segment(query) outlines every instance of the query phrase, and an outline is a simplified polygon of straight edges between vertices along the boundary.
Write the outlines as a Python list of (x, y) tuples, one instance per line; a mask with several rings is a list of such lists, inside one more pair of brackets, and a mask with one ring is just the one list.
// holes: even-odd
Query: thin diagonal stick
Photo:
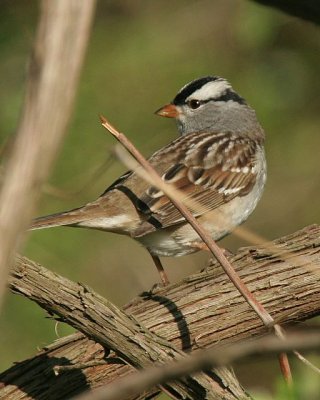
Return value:
[(264, 308), (254, 297), (247, 287), (243, 283), (223, 253), (219, 247), (210, 236), (206, 230), (200, 225), (190, 211), (167, 190), (167, 186), (154, 169), (134, 146), (126, 137), (123, 133), (118, 132), (105, 118), (101, 116), (102, 125), (119, 141), (149, 174), (153, 181), (153, 184), (163, 190), (175, 206), (192, 226), (210, 250), (214, 256), (220, 263), (227, 274), (252, 308), (255, 310), (262, 321), (267, 327), (272, 327), (274, 324), (274, 320)]
[[(204, 228), (198, 223), (196, 219), (186, 206), (174, 196), (166, 183), (161, 178), (151, 165), (135, 147), (124, 134), (115, 129), (103, 116), (100, 116), (102, 126), (110, 132), (129, 152), (147, 172), (152, 180), (154, 185), (161, 189), (198, 234), (214, 256), (219, 262), (224, 270), (240, 293), (257, 314), (267, 328), (274, 327), (276, 335), (280, 337), (279, 334), (281, 330), (280, 326), (276, 325), (274, 320), (262, 305), (257, 300), (240, 278), (232, 266), (219, 247)], [(292, 379), (290, 369), (286, 354), (281, 354), (279, 359), (282, 372), (287, 383), (291, 385)]]

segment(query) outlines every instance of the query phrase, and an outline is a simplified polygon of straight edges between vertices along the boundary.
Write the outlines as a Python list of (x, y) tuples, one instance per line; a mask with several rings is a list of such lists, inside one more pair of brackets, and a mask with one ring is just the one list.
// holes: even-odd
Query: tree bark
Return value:
[[(143, 294), (125, 307), (126, 314), (84, 286), (73, 283), (24, 258), (18, 258), (10, 279), (10, 287), (13, 292), (25, 295), (50, 312), (58, 315), (68, 323), (87, 335), (91, 340), (77, 334), (64, 338), (49, 346), (38, 355), (14, 366), (0, 376), (3, 386), (0, 390), (0, 398), (11, 399), (25, 399), (36, 398), (65, 399), (87, 389), (100, 386), (130, 373), (132, 367), (141, 368), (156, 362), (163, 362), (182, 355), (181, 350), (187, 351), (214, 346), (223, 343), (232, 343), (248, 338), (265, 334), (266, 330), (256, 315), (249, 307), (215, 262), (211, 266), (179, 283)], [(308, 319), (320, 313), (320, 226), (314, 225), (274, 242), (272, 247), (242, 248), (230, 259), (240, 276), (279, 324), (286, 325)], [(171, 386), (174, 390), (192, 397), (200, 389), (204, 399), (211, 391), (216, 391), (213, 398), (248, 398), (230, 372), (224, 368), (216, 370), (211, 374), (203, 374), (187, 382), (182, 380)], [(63, 372), (57, 378), (53, 372), (53, 366), (64, 364), (81, 364), (94, 360), (101, 360), (105, 356), (103, 348), (94, 342), (98, 342), (114, 351), (131, 366), (119, 364), (119, 359), (113, 359), (116, 355), (112, 353), (108, 364)], [(210, 388), (212, 376), (216, 379), (217, 386)], [(192, 393), (185, 392), (189, 386)], [(137, 398), (145, 398), (145, 393)], [(202, 392), (210, 387), (209, 392)], [(157, 389), (147, 394), (156, 393)]]
[(71, 113), (85, 51), (88, 42), (95, 4), (95, 0), (57, 0), (53, 1), (43, 0), (41, 4), (41, 16), (29, 68), (29, 72), (23, 109), (19, 125), (13, 147), (4, 171), (0, 194), (0, 307), (7, 281), (8, 267), (23, 240), (24, 232), (30, 223), (42, 185), (46, 180), (63, 139)]

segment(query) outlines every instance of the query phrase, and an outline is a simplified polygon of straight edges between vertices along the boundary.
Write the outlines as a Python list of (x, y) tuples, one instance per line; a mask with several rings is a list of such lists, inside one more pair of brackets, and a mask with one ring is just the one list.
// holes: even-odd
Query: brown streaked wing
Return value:
[[(188, 199), (198, 204), (200, 209), (193, 212), (194, 216), (199, 216), (216, 208), (238, 196), (244, 196), (250, 191), (255, 182), (256, 174), (254, 169), (257, 144), (249, 138), (239, 138), (227, 133), (206, 137), (199, 146), (195, 146), (187, 151), (184, 160), (166, 170), (162, 177), (168, 183), (173, 185), (182, 195), (181, 201)], [(143, 195), (141, 199), (149, 208), (154, 218), (165, 228), (182, 222), (183, 218), (180, 213), (163, 193), (154, 188), (149, 188)], [(137, 235), (142, 236), (154, 230), (154, 227), (145, 223)]]

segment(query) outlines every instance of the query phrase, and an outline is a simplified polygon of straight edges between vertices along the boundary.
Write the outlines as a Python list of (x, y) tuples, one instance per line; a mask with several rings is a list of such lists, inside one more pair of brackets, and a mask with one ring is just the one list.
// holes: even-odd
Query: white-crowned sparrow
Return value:
[[(184, 197), (192, 200), (201, 206), (201, 211), (195, 213), (199, 221), (211, 234), (214, 240), (218, 240), (244, 221), (254, 209), (261, 196), (266, 178), (266, 166), (264, 150), (264, 133), (256, 117), (255, 111), (236, 93), (224, 78), (208, 76), (190, 82), (181, 89), (171, 103), (159, 109), (156, 114), (176, 119), (181, 136), (152, 155), (148, 160), (165, 182), (171, 184), (182, 192)], [(134, 238), (147, 248), (155, 260), (159, 256), (182, 256), (196, 251), (202, 247), (200, 238), (163, 193), (145, 181), (135, 173), (129, 171), (113, 183), (98, 199), (79, 208), (60, 213), (38, 218), (33, 222), (32, 229), (44, 228), (64, 225), (97, 229), (128, 235)]]

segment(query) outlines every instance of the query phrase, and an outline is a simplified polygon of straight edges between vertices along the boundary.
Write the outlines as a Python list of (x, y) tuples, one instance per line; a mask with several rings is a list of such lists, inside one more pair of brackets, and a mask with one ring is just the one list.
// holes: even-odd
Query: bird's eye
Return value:
[(191, 99), (193, 100), (188, 101), (188, 103), (187, 103), (190, 108), (192, 109), (196, 109), (200, 107), (201, 103), (199, 100)]

